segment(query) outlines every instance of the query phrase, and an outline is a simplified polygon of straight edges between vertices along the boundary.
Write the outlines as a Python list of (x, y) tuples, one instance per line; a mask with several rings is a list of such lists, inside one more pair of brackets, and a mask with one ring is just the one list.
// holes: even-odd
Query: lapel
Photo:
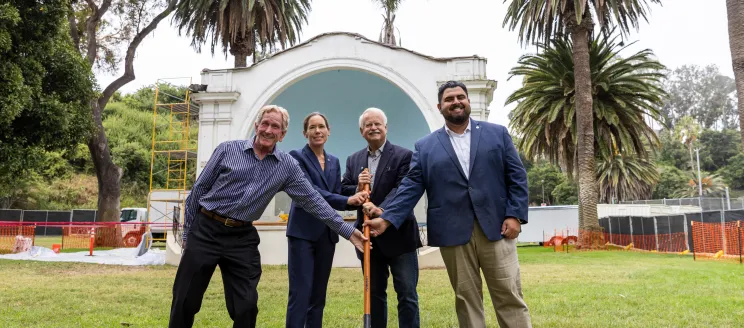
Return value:
[(471, 119), (471, 132), (470, 130), (471, 136), (470, 149), (469, 170), (469, 174), (472, 173), (472, 169), (474, 165), (478, 147), (478, 145), (480, 138), (480, 131), (479, 122)]
[[(383, 147), (383, 151), (377, 167), (376, 172), (373, 183), (373, 185), (379, 186), (380, 179), (387, 171), (387, 164), (393, 155), (393, 148), (389, 141), (386, 141)], [(373, 195), (376, 189), (372, 189)]]
[[(326, 174), (321, 168), (317, 157), (307, 144), (303, 149), (303, 153), (311, 164), (315, 169), (321, 178), (325, 186), (326, 191), (329, 188), (328, 183), (326, 180)], [(324, 150), (325, 157), (327, 158), (327, 153), (326, 155)], [(326, 166), (326, 171), (328, 171), (327, 168)], [(326, 164), (328, 162), (326, 159)]]
[(444, 127), (443, 127), (437, 131), (437, 136), (440, 142), (455, 165), (455, 166), (464, 179), (465, 175), (452, 145), (449, 139), (449, 135), (447, 133)]
[(326, 183), (329, 191), (332, 190), (333, 186), (335, 183), (333, 169), (336, 167), (332, 167), (332, 166), (334, 162), (330, 160), (329, 156), (324, 150), (325, 165), (325, 169), (323, 172)]

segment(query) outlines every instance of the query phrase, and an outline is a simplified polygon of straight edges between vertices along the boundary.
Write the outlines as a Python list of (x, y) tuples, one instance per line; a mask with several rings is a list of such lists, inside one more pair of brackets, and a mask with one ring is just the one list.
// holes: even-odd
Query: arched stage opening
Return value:
[[(416, 141), (430, 132), (429, 127), (420, 109), (403, 90), (391, 82), (377, 75), (360, 70), (346, 69), (332, 69), (309, 75), (295, 82), (276, 95), (269, 103), (284, 107), (290, 113), (290, 124), (286, 137), (277, 147), (286, 152), (304, 147), (307, 141), (302, 134), (302, 124), (306, 115), (315, 111), (323, 113), (328, 119), (332, 130), (326, 146), (326, 151), (340, 159), (342, 177), (346, 170), (346, 160), (348, 156), (366, 147), (366, 142), (359, 131), (359, 117), (368, 107), (377, 107), (384, 111), (388, 119), (388, 132), (387, 137), (390, 142), (412, 150)], [(275, 198), (276, 215), (283, 211), (287, 214), (292, 202), (285, 193), (281, 193)]]

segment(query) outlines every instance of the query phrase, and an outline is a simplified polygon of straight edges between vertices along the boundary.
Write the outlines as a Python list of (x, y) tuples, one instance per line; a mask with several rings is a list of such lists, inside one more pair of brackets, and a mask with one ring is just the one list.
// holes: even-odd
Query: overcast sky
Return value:
[[(487, 72), (489, 78), (497, 81), (498, 85), (491, 104), (489, 121), (506, 125), (508, 121), (507, 115), (513, 104), (505, 108), (504, 103), (508, 95), (519, 87), (520, 79), (516, 78), (507, 81), (509, 69), (515, 65), (520, 55), (534, 51), (534, 48), (524, 48), (518, 43), (516, 34), (501, 27), (507, 5), (501, 0), (404, 0), (397, 14), (396, 25), (400, 32), (403, 47), (428, 55), (439, 57), (479, 55), (488, 59)], [(638, 33), (633, 32), (628, 40), (637, 41), (625, 54), (645, 48), (651, 48), (662, 63), (671, 69), (687, 64), (705, 65), (716, 64), (723, 74), (733, 77), (728, 37), (725, 0), (705, 0), (705, 6), (698, 0), (665, 0), (664, 6), (652, 5), (648, 24), (642, 23)], [(193, 83), (199, 83), (199, 72), (204, 68), (216, 69), (233, 67), (233, 59), (229, 54), (226, 59), (219, 48), (213, 57), (208, 47), (199, 55), (190, 46), (190, 38), (179, 36), (169, 17), (140, 45), (135, 62), (136, 80), (121, 88), (122, 93), (132, 92), (143, 86), (153, 84), (158, 78), (193, 77)], [(308, 24), (303, 28), (302, 41), (322, 33), (340, 31), (358, 33), (377, 41), (383, 18), (381, 9), (374, 0), (313, 0)], [(103, 87), (112, 80), (113, 76), (98, 74), (98, 78)], [(185, 85), (189, 80), (180, 80)]]

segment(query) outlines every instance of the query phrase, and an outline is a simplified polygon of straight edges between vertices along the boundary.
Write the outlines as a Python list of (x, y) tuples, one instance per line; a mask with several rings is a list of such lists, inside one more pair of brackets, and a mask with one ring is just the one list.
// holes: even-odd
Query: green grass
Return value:
[[(533, 327), (744, 327), (744, 266), (734, 262), (694, 261), (688, 256), (623, 252), (554, 253), (552, 249), (536, 247), (519, 247), (524, 295), (532, 313)], [(167, 327), (175, 266), (130, 267), (87, 264), (0, 260), (0, 327), (115, 327), (125, 325), (136, 327)], [(360, 327), (362, 311), (362, 277), (360, 269), (333, 269), (324, 319), (324, 327)], [(420, 302), (422, 327), (457, 327), (453, 295), (445, 270), (422, 270), (418, 289)], [(284, 266), (265, 266), (259, 286), (259, 327), (284, 327), (287, 296), (287, 272)], [(205, 295), (201, 311), (197, 316), (195, 327), (230, 327), (231, 323), (224, 304), (223, 286), (218, 268)], [(397, 327), (395, 292), (389, 282), (389, 327)], [(486, 292), (485, 305), (489, 327), (497, 327), (495, 315)]]

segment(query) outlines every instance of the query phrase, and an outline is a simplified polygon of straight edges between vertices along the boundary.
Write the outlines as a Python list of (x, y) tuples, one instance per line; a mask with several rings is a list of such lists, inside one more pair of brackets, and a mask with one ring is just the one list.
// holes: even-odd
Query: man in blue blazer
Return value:
[(408, 214), (426, 190), (428, 200), (427, 219), (428, 246), (439, 246), (456, 298), (456, 311), (460, 327), (485, 327), (481, 274), (482, 269), (500, 327), (531, 327), (529, 309), (523, 299), (516, 245), (516, 239), (521, 229), (520, 225), (528, 222), (528, 188), (526, 172), (507, 129), (499, 125), (470, 119), (470, 106), (466, 85), (451, 80), (439, 88), (439, 109), (446, 122), (444, 127), (417, 141), (409, 172), (401, 183), (393, 200), (385, 207), (365, 206), (365, 211), (377, 218), (367, 222), (372, 237), (384, 235), (408, 222)]
[[(405, 221), (384, 235), (371, 239), (372, 248), (370, 258), (370, 279), (371, 321), (372, 327), (387, 327), (387, 283), (389, 275), (393, 275), (393, 285), (397, 295), (398, 305), (398, 327), (420, 327), (417, 287), (419, 270), (417, 249), (422, 246), (412, 206), (403, 214)], [(362, 190), (365, 183), (370, 183), (370, 202), (384, 208), (395, 194), (399, 184), (408, 171), (412, 154), (410, 150), (393, 144), (386, 139), (387, 119), (384, 112), (376, 108), (369, 108), (360, 117), (360, 132), (367, 141), (368, 146), (348, 157), (346, 164), (346, 169), (342, 182), (343, 194), (350, 195)], [(356, 226), (361, 229), (363, 221), (363, 213), (360, 207), (357, 214)], [(363, 254), (357, 250), (358, 257), (362, 262)], [(362, 172), (367, 167), (370, 172)]]

